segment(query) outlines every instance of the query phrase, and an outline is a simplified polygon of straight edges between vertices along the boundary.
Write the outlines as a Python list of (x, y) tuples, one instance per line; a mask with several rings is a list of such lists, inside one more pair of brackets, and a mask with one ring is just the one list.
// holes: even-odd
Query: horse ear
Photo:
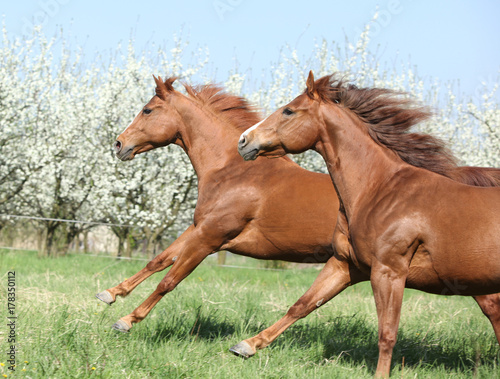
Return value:
[(177, 77), (171, 77), (171, 78), (166, 79), (164, 83), (166, 87), (169, 92), (174, 91), (173, 84), (177, 79)]
[(166, 80), (164, 82), (160, 76), (157, 77), (153, 75), (156, 85), (156, 94), (160, 99), (165, 100), (167, 99), (168, 93), (174, 91), (173, 84), (177, 78), (175, 77), (169, 78)]
[(306, 91), (307, 95), (311, 98), (314, 98), (315, 96), (314, 80), (314, 76), (312, 70), (310, 70), (306, 83), (307, 90)]
[(160, 76), (157, 77), (153, 75), (154, 81), (155, 79), (156, 86), (155, 93), (156, 91), (156, 96), (163, 100), (166, 100), (167, 95), (168, 91), (166, 86)]

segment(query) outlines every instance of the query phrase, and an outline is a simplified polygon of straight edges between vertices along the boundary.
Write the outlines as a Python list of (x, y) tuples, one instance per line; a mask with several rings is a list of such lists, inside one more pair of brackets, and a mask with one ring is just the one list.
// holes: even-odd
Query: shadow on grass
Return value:
[[(378, 331), (371, 326), (367, 326), (364, 316), (354, 315), (338, 317), (324, 324), (310, 325), (295, 324), (271, 345), (277, 348), (294, 347), (307, 348), (318, 342), (323, 348), (322, 353), (318, 360), (320, 364), (324, 359), (337, 360), (356, 365), (365, 365), (375, 372), (378, 356)], [(409, 368), (428, 367), (442, 367), (443, 369), (466, 373), (474, 371), (479, 365), (496, 369), (499, 363), (499, 348), (491, 330), (491, 336), (486, 335), (480, 336), (476, 339), (457, 335), (442, 341), (437, 335), (428, 336), (424, 339), (418, 336), (408, 336), (404, 330), (400, 330), (393, 355), (393, 365), (400, 364), (404, 361), (404, 366)]]
[[(364, 365), (374, 372), (378, 357), (377, 330), (367, 323), (362, 315), (334, 317), (322, 325), (319, 321), (316, 325), (298, 323), (294, 325), (275, 341), (268, 349), (307, 349), (319, 344), (321, 353), (315, 358), (318, 364), (330, 359), (359, 366)], [(494, 368), (498, 366), (499, 356), (498, 345), (488, 337), (483, 341), (474, 341), (470, 339), (464, 339), (459, 336), (448, 338), (444, 342), (435, 336), (428, 336), (424, 339), (418, 336), (409, 336), (401, 329), (394, 352), (393, 365), (402, 363), (404, 356), (404, 365), (409, 368), (428, 367), (440, 367), (458, 372), (471, 372), (479, 365)], [(234, 321), (222, 318), (217, 314), (205, 314), (198, 310), (195, 321), (191, 318), (178, 317), (165, 323), (160, 320), (142, 330), (142, 337), (146, 342), (154, 344), (171, 339), (183, 340), (190, 339), (199, 339), (207, 341), (228, 340), (228, 350), (230, 345), (240, 341), (232, 341), (236, 335), (243, 335), (243, 339), (256, 335), (266, 327), (255, 318), (246, 323), (237, 325)]]
[[(323, 324), (320, 320), (305, 322), (300, 321), (293, 325), (268, 347), (272, 357), (272, 350), (309, 350), (313, 361), (319, 364), (324, 363), (325, 359), (359, 366), (363, 365), (375, 372), (378, 355), (378, 345), (377, 328), (362, 315), (356, 314), (351, 316), (327, 317)], [(420, 367), (435, 368), (439, 367), (448, 370), (465, 373), (473, 372), (479, 365), (496, 370), (499, 364), (499, 348), (492, 331), (476, 337), (468, 335), (449, 334), (445, 337), (435, 334), (423, 337), (401, 328), (399, 334), (393, 357), (393, 366), (404, 362), (405, 367), (416, 369)], [(149, 319), (147, 324), (143, 324), (137, 337), (149, 344), (154, 345), (170, 340), (184, 341), (197, 339), (211, 342), (220, 341), (227, 341), (227, 348), (240, 341), (254, 336), (267, 327), (255, 314), (246, 314), (239, 323), (232, 317), (216, 312), (209, 313), (199, 308), (193, 315), (174, 314), (163, 311), (155, 321)]]
[(161, 317), (153, 322), (144, 327), (141, 331), (141, 336), (147, 343), (156, 344), (162, 341), (173, 339), (181, 340), (192, 339), (200, 339), (208, 341), (222, 340), (230, 337), (235, 333), (236, 329), (235, 324), (221, 317), (217, 313), (211, 314), (205, 314), (198, 309), (194, 319), (191, 317), (184, 317), (181, 315), (168, 315), (163, 311)]

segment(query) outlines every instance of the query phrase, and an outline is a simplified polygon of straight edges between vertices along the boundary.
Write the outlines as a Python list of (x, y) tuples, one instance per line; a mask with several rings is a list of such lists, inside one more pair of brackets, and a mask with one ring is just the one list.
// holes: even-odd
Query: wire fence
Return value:
[[(142, 261), (149, 262), (149, 259), (132, 257), (123, 257), (103, 255), (96, 254), (78, 253), (67, 253), (64, 255), (73, 255), (83, 257), (95, 257), (99, 258), (120, 260), (127, 261), (133, 260), (138, 261)], [(275, 271), (286, 271), (286, 269), (273, 268), (257, 267), (246, 266), (230, 265), (222, 264), (224, 265), (214, 264), (208, 264), (211, 266), (215, 266), (224, 268), (243, 269), (252, 270)], [(27, 252), (32, 252), (36, 253), (36, 250), (17, 248), (5, 246), (0, 246), (0, 250), (15, 250)]]
[[(72, 220), (53, 218), (49, 218), (32, 216), (20, 215), (0, 214), (0, 217), (20, 219), (28, 219), (42, 221), (52, 221), (74, 223), (82, 223), (94, 225), (105, 226), (132, 227), (132, 225), (97, 222), (92, 221)], [(76, 255), (84, 257), (93, 257), (126, 261), (141, 261), (148, 262), (152, 259), (132, 257), (115, 256), (98, 254), (82, 253), (70, 253), (68, 252), (64, 255)], [(255, 270), (274, 271), (284, 271), (286, 269), (262, 267), (251, 267), (234, 265), (218, 264), (213, 266), (226, 268)], [(0, 250), (8, 250), (32, 252), (39, 252), (36, 250), (19, 248), (8, 246), (0, 246)]]
[(60, 222), (75, 223), (79, 223), (93, 225), (107, 226), (128, 227), (135, 227), (133, 225), (110, 223), (92, 221), (72, 220), (55, 218), (51, 218), (32, 216), (18, 215), (4, 214), (0, 214), (0, 217), (11, 218), (24, 219), (28, 219), (42, 221), (53, 221)]

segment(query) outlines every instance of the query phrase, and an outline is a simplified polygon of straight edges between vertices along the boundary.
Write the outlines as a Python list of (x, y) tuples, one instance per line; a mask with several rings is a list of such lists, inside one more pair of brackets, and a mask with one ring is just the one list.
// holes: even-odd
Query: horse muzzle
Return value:
[(238, 143), (238, 151), (245, 161), (254, 160), (258, 157), (258, 154), (260, 150), (258, 146), (257, 147), (255, 143), (250, 143), (248, 139), (245, 135), (242, 135)]
[(116, 155), (120, 160), (125, 161), (132, 160), (134, 157), (132, 153), (133, 153), (133, 147), (124, 148), (124, 147), (121, 141), (117, 140), (116, 140), (113, 145), (114, 150)]

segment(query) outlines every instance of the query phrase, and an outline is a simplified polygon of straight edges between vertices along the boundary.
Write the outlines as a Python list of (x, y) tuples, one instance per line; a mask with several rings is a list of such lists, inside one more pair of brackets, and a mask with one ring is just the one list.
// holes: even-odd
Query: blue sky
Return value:
[(156, 44), (170, 46), (174, 32), (190, 40), (191, 47), (208, 47), (215, 80), (223, 80), (228, 70), (234, 66), (236, 56), (242, 72), (252, 67), (253, 72), (260, 72), (279, 59), (279, 50), (287, 44), (297, 48), (300, 56), (309, 56), (315, 42), (321, 40), (336, 41), (342, 45), (346, 37), (354, 43), (364, 25), (371, 20), (377, 6), (381, 14), (370, 45), (374, 51), (379, 45), (380, 62), (397, 65), (401, 62), (409, 62), (417, 67), (420, 76), (438, 78), (444, 82), (459, 79), (461, 83), (461, 91), (467, 96), (473, 96), (482, 82), (496, 82), (500, 67), (500, 2), (495, 0), (468, 1), (462, 0), (436, 0), (326, 1), (201, 0), (169, 1), (150, 0), (146, 2), (81, 0), (23, 0), (19, 2), (5, 1), (0, 6), (10, 36), (27, 34), (34, 24), (43, 23), (46, 34), (50, 36), (62, 27), (66, 36), (71, 36), (70, 42), (84, 47), (87, 59), (91, 60), (95, 53), (113, 51), (120, 42), (126, 43), (132, 35), (139, 50), (147, 47), (153, 40)]

